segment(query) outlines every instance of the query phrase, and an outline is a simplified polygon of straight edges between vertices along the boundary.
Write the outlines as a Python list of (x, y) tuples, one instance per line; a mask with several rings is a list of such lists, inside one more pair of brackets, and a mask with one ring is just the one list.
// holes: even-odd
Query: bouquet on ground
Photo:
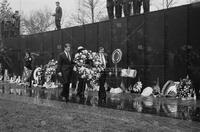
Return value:
[(189, 76), (188, 76), (185, 78), (180, 80), (180, 82), (177, 87), (177, 97), (184, 99), (185, 97), (185, 99), (188, 98), (195, 97), (195, 92), (194, 88), (192, 84), (192, 82), (189, 78)]
[(129, 90), (131, 93), (141, 93), (142, 86), (142, 82), (140, 81), (136, 82), (133, 86), (134, 87), (130, 87)]
[(52, 60), (50, 60), (48, 64), (45, 65), (45, 78), (49, 80), (45, 80), (47, 81), (51, 81), (48, 79), (51, 79), (53, 75), (57, 74), (56, 73), (57, 65), (57, 60), (56, 62), (53, 58)]
[(42, 85), (42, 77), (44, 76), (43, 72), (44, 74), (44, 69), (42, 65), (41, 66), (36, 68), (33, 73), (34, 83), (35, 87), (41, 85)]
[(52, 79), (54, 75), (56, 75), (57, 64), (58, 62), (54, 60), (50, 60), (48, 64), (45, 65), (45, 82), (43, 86), (43, 87), (50, 88), (57, 88), (58, 86), (54, 83), (56, 82), (52, 82)]

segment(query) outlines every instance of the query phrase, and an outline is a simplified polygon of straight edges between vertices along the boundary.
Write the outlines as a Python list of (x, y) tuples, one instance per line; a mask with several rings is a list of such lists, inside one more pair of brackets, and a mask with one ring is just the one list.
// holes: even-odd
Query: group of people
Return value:
[[(58, 60), (58, 64), (57, 71), (58, 75), (62, 77), (63, 86), (63, 90), (62, 91), (61, 96), (64, 97), (66, 102), (70, 101), (69, 100), (69, 97), (70, 83), (72, 83), (72, 87), (75, 88), (75, 86), (77, 83), (76, 81), (78, 81), (77, 94), (77, 97), (79, 97), (80, 101), (84, 101), (84, 94), (87, 81), (85, 78), (81, 78), (81, 77), (77, 75), (76, 77), (72, 77), (73, 73), (73, 68), (75, 64), (73, 60), (76, 54), (77, 53), (82, 52), (80, 51), (85, 50), (84, 47), (80, 46), (78, 48), (76, 53), (73, 53), (71, 50), (71, 45), (68, 43), (64, 45), (64, 50), (63, 52), (59, 54)], [(99, 100), (99, 104), (104, 104), (106, 101), (106, 91), (104, 86), (106, 79), (106, 75), (105, 71), (101, 71), (101, 76), (98, 81), (99, 81)], [(99, 47), (99, 51), (98, 54), (103, 62), (104, 60), (105, 68), (107, 64), (108, 66), (108, 60), (103, 47)], [(77, 79), (75, 78), (77, 77)]]
[[(150, 0), (107, 0), (107, 10), (109, 18), (110, 19), (114, 19), (114, 17), (119, 18), (123, 17), (122, 16), (122, 9), (125, 17), (132, 15), (131, 14), (131, 9), (133, 9), (133, 14), (140, 14), (141, 10), (141, 6), (143, 5), (144, 14), (145, 13), (150, 11)], [(115, 16), (114, 14), (115, 11)]]
[(15, 11), (15, 13), (9, 18), (5, 18), (1, 23), (1, 34), (3, 38), (14, 37), (19, 36), (20, 34), (20, 18), (19, 11)]
[[(124, 16), (130, 16), (132, 7), (133, 7), (133, 14), (140, 14), (141, 10), (141, 5), (143, 5), (143, 8), (144, 12), (149, 12), (150, 8), (150, 0), (107, 0), (107, 10), (109, 18), (110, 19), (114, 19), (114, 17), (119, 18), (123, 17), (122, 16), (122, 9), (124, 13)], [(1, 33), (3, 38), (11, 37), (15, 37), (19, 35), (20, 35), (20, 18), (19, 11), (15, 11), (10, 20), (8, 20), (6, 19), (1, 22), (1, 28), (2, 26)], [(56, 28), (57, 30), (61, 29), (62, 7), (61, 9), (60, 2), (57, 1), (56, 4), (56, 8), (55, 12), (52, 16), (56, 17), (55, 18), (55, 22)], [(115, 16), (114, 13), (114, 11), (115, 12)], [(115, 8), (115, 11), (114, 10)]]
[[(89, 81), (87, 79), (83, 78), (74, 71), (73, 70), (75, 64), (74, 59), (76, 55), (77, 54), (84, 50), (86, 50), (84, 47), (80, 46), (78, 47), (76, 52), (73, 52), (71, 46), (71, 44), (67, 43), (64, 46), (64, 51), (59, 54), (58, 56), (58, 60), (56, 72), (58, 77), (57, 79), (61, 79), (60, 81), (62, 84), (62, 91), (60, 96), (64, 98), (67, 103), (69, 100), (70, 83), (71, 85), (72, 83), (72, 88), (74, 91), (77, 87), (77, 96), (80, 100), (80, 102), (84, 101), (84, 96), (86, 85), (89, 85)], [(31, 79), (33, 68), (33, 58), (29, 50), (26, 50), (25, 54), (24, 63), (24, 70), (22, 78), (24, 82), (28, 82), (29, 83), (29, 87), (31, 87), (31, 83), (32, 77)], [(101, 74), (101, 76), (98, 81), (99, 87), (99, 104), (105, 104), (106, 102), (106, 90), (104, 86), (106, 79), (106, 71), (102, 71)], [(104, 49), (103, 47), (99, 47), (99, 50), (97, 54), (98, 54), (105, 67), (109, 66), (108, 65), (108, 60), (107, 55), (104, 51)]]
[[(140, 14), (141, 12), (141, 7), (143, 4), (143, 9), (144, 13), (145, 13), (150, 11), (150, 0), (107, 0), (107, 10), (109, 19), (114, 19), (114, 17), (119, 18), (123, 17), (122, 16), (122, 9), (125, 17), (132, 15), (131, 14), (131, 12), (133, 12), (133, 14)], [(54, 14), (53, 15), (55, 18), (55, 22), (56, 28), (57, 30), (61, 29), (61, 24), (60, 24), (62, 16), (62, 9), (60, 5), (60, 2), (56, 2), (56, 9)], [(131, 11), (132, 9), (133, 11)]]

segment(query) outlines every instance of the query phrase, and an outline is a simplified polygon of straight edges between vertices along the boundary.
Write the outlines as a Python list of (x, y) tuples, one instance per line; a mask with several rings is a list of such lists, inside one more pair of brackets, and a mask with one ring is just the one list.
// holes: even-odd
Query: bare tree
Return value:
[(9, 19), (13, 13), (12, 12), (9, 2), (6, 0), (0, 0), (0, 21), (1, 21), (6, 18)]
[[(98, 5), (100, 1), (101, 0), (85, 0), (83, 1), (83, 5), (82, 5), (84, 9), (85, 7), (85, 10), (89, 10), (90, 15), (89, 16), (91, 19), (91, 23), (94, 23), (95, 21), (95, 12), (97, 7), (98, 9)], [(101, 13), (101, 11), (97, 12), (100, 13)]]
[(86, 19), (86, 11), (85, 10), (81, 10), (80, 7), (77, 12), (72, 14), (70, 18), (70, 20), (73, 20), (71, 22), (75, 24), (82, 25), (87, 24), (85, 23), (89, 23), (88, 19)]
[(46, 8), (42, 10), (33, 11), (30, 15), (29, 17), (24, 17), (22, 20), (23, 32), (25, 32), (25, 34), (32, 34), (42, 32), (48, 31), (52, 29), (53, 28), (54, 20), (52, 16), (52, 11), (48, 8)]
[(106, 12), (105, 7), (105, 2), (104, 2), (101, 0), (79, 0), (78, 3), (79, 6), (78, 7), (77, 12), (73, 13), (70, 18), (70, 20), (73, 26), (74, 24), (79, 25), (84, 25), (84, 24), (97, 22), (102, 20), (102, 18), (105, 18), (105, 13), (106, 15), (105, 10)]
[[(11, 22), (11, 17), (13, 13), (9, 3), (7, 0), (0, 0), (0, 25), (2, 21), (8, 19), (6, 20), (10, 20)], [(0, 42), (1, 44), (2, 36), (2, 30), (1, 32), (2, 28), (1, 26), (0, 28)]]
[(176, 3), (176, 1), (174, 0), (163, 0), (162, 5), (163, 3), (163, 8), (167, 8), (167, 9), (174, 6)]

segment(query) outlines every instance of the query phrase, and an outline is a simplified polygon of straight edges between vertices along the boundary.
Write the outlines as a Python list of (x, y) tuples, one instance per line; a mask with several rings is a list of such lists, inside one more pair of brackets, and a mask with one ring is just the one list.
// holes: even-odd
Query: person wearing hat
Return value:
[(60, 6), (60, 2), (57, 1), (56, 3), (56, 7), (55, 14), (52, 15), (55, 17), (55, 23), (57, 30), (61, 29), (61, 24), (60, 24), (62, 16), (62, 8)]
[(78, 51), (76, 52), (79, 52), (85, 49), (84, 48), (83, 46), (79, 46), (77, 49)]
[(64, 46), (64, 50), (63, 52), (59, 54), (58, 59), (58, 64), (57, 71), (58, 75), (62, 77), (63, 89), (61, 94), (62, 98), (63, 96), (66, 100), (67, 103), (69, 100), (69, 88), (71, 80), (71, 78), (73, 67), (73, 56), (71, 50), (71, 44), (67, 43)]
[[(72, 79), (73, 77), (72, 82), (72, 90), (75, 91), (77, 87), (78, 78), (78, 74), (73, 70), (72, 75)], [(81, 50), (84, 49), (82, 46), (80, 46), (77, 48), (77, 52), (76, 53), (80, 53)], [(74, 57), (75, 59), (76, 55), (75, 53), (75, 57)]]
[[(76, 96), (79, 97), (79, 103), (84, 103), (84, 94), (86, 86), (87, 80), (85, 78), (81, 78), (78, 74), (77, 77), (78, 85), (77, 92)], [(75, 55), (76, 58), (76, 55), (80, 53), (84, 50), (85, 50), (85, 48), (81, 46), (80, 45), (77, 49), (77, 51)]]

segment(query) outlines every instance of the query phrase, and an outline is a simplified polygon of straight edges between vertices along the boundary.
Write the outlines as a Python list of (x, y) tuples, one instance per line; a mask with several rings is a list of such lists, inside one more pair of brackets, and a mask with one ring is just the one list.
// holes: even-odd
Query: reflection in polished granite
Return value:
[[(107, 93), (107, 98), (106, 103), (103, 107), (121, 110), (131, 111), (136, 112), (150, 114), (154, 115), (167, 117), (179, 119), (191, 121), (196, 121), (200, 122), (200, 100), (190, 100), (184, 101), (179, 99), (171, 98), (167, 98), (141, 97), (140, 95), (127, 93), (117, 94), (113, 94)], [(38, 87), (32, 88), (28, 88), (24, 86), (19, 86), (15, 84), (11, 84), (5, 83), (0, 82), (0, 94), (4, 94), (4, 95), (8, 94), (22, 96), (31, 97), (39, 99), (56, 100), (62, 100), (59, 95), (60, 95), (61, 90), (60, 88), (54, 89), (45, 89)], [(81, 101), (82, 104), (84, 104), (92, 106), (98, 106), (98, 93), (89, 91), (85, 93), (85, 97), (84, 101)], [(77, 97), (76, 97), (74, 92), (70, 91), (70, 102), (76, 103), (80, 103), (80, 101)]]

